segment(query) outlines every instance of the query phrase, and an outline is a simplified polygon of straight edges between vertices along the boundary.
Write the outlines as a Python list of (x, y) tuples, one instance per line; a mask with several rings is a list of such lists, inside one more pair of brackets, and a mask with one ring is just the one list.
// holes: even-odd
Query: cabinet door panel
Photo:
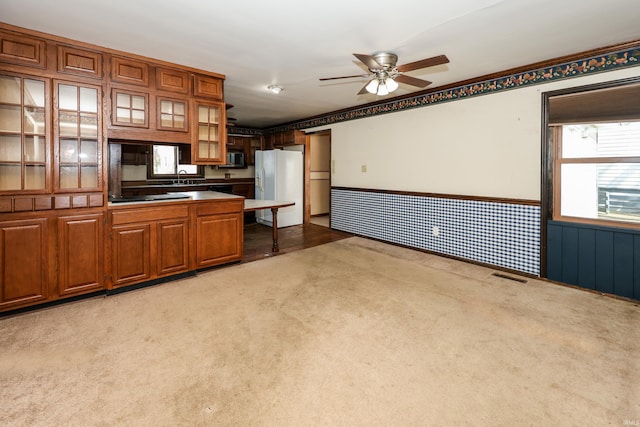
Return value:
[(194, 95), (200, 97), (208, 97), (223, 100), (223, 82), (221, 79), (208, 76), (196, 75), (194, 77)]
[(194, 102), (193, 113), (194, 117), (192, 149), (192, 156), (193, 164), (224, 164), (226, 161), (226, 117), (223, 103), (214, 103)]
[(46, 44), (44, 40), (10, 32), (0, 31), (0, 59), (7, 62), (30, 66), (34, 66), (40, 68), (46, 68)]
[(58, 226), (59, 291), (62, 295), (103, 288), (102, 258), (103, 222), (103, 214), (96, 215), (86, 215), (60, 218)]
[(222, 214), (218, 215), (205, 216), (197, 218), (197, 267), (199, 268), (241, 259), (243, 250), (242, 231), (242, 214)]
[(92, 77), (99, 78), (103, 78), (102, 65), (103, 60), (101, 53), (76, 48), (68, 46), (60, 45), (58, 48), (58, 71), (60, 72)]
[(115, 56), (111, 58), (112, 67), (111, 72), (111, 80), (118, 82), (147, 86), (149, 82), (149, 66), (147, 63), (127, 58), (123, 58)]
[(112, 275), (113, 273), (112, 281), (114, 285), (120, 285), (142, 280), (149, 279), (151, 275), (150, 262), (150, 235), (151, 228), (150, 224), (137, 225), (117, 227), (113, 227), (112, 232)]
[(24, 305), (47, 299), (47, 227), (45, 218), (36, 220), (10, 221), (0, 223), (0, 308), (9, 308), (13, 306)]
[(187, 95), (190, 89), (189, 80), (189, 74), (185, 71), (163, 68), (158, 67), (156, 70), (156, 87), (158, 90), (162, 90), (180, 93)]
[(158, 275), (173, 274), (183, 271), (187, 271), (189, 262), (188, 251), (188, 220), (178, 220), (169, 222), (159, 222), (157, 225), (157, 271)]

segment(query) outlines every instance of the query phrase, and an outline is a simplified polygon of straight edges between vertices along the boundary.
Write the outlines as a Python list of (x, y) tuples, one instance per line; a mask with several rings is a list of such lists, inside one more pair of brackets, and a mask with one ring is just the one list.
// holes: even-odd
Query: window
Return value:
[(181, 163), (181, 148), (177, 146), (161, 145), (153, 145), (153, 159), (149, 169), (150, 178), (186, 177), (193, 178), (200, 178), (204, 177), (204, 171), (201, 166), (193, 165), (186, 163)]
[(627, 121), (618, 123), (573, 123), (554, 127), (553, 138), (555, 142), (554, 185), (555, 190), (553, 215), (555, 219), (589, 222), (612, 221), (640, 224), (640, 121)]

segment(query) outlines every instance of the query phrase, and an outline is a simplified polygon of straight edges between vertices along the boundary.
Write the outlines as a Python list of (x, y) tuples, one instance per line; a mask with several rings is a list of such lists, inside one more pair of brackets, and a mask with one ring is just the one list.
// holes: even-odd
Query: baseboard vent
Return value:
[(501, 278), (510, 280), (521, 283), (527, 283), (527, 280), (520, 278), (515, 277), (500, 273), (492, 273), (493, 276)]

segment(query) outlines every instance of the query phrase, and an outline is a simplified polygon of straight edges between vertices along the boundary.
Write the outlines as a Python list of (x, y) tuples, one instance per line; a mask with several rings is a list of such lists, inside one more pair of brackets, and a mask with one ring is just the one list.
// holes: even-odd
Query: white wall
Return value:
[[(307, 130), (332, 129), (332, 155), (335, 167), (332, 177), (332, 186), (378, 189), (535, 200), (540, 200), (541, 130), (541, 92), (636, 76), (640, 76), (640, 67), (571, 79), (491, 94), (362, 119), (343, 122)], [(367, 172), (360, 171), (365, 164)]]

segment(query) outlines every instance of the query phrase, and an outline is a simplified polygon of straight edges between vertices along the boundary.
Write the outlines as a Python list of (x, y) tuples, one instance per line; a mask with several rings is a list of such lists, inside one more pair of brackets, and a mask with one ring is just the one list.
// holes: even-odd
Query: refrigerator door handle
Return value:
[(265, 171), (262, 167), (258, 174), (256, 174), (256, 185), (260, 190), (262, 193), (264, 190), (263, 185), (264, 179), (264, 175)]

